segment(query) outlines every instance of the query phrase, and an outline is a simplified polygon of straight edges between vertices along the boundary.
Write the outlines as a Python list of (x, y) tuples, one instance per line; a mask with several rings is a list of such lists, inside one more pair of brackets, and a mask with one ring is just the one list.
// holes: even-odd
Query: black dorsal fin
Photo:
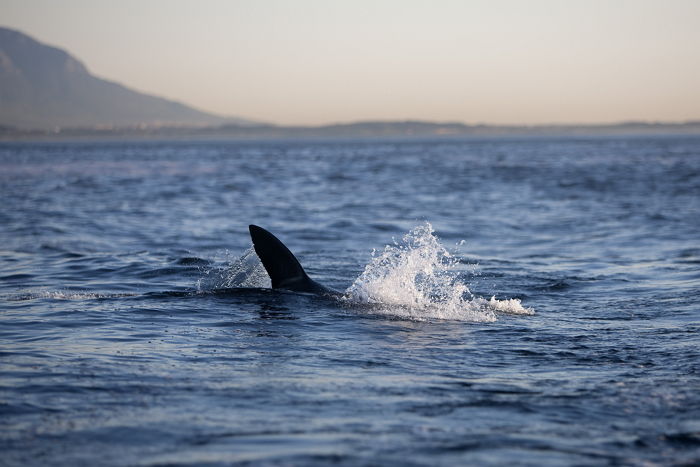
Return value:
[(257, 254), (271, 279), (272, 287), (293, 290), (304, 289), (309, 281), (309, 278), (296, 258), (285, 245), (272, 234), (266, 230), (256, 225), (250, 225), (249, 229), (254, 248)]

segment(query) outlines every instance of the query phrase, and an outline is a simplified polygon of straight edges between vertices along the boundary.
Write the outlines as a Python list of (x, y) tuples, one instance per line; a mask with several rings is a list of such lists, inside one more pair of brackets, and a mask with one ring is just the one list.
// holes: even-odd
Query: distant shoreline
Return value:
[(493, 125), (472, 125), (450, 122), (445, 123), (418, 121), (369, 121), (352, 123), (317, 126), (234, 125), (198, 126), (163, 126), (146, 125), (123, 127), (77, 128), (64, 128), (52, 130), (28, 130), (9, 127), (0, 127), (0, 142), (23, 141), (106, 140), (179, 140), (189, 139), (198, 140), (301, 140), (394, 138), (398, 139), (433, 138), (446, 138), (541, 137), (635, 136), (685, 136), (700, 135), (700, 121), (693, 121), (673, 123), (655, 122), (624, 122), (611, 124), (507, 126)]

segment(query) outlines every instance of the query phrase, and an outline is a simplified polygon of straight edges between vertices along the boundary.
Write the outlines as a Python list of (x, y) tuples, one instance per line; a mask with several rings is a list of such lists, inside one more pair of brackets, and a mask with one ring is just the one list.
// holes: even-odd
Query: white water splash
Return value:
[(373, 312), (417, 320), (440, 319), (480, 322), (491, 322), (496, 320), (496, 312), (516, 314), (533, 314), (533, 310), (522, 307), (518, 299), (498, 300), (494, 297), (489, 300), (473, 296), (466, 285), (458, 281), (457, 259), (442, 246), (436, 236), (430, 223), (426, 222), (413, 229), (398, 242), (386, 246), (382, 253), (374, 256), (362, 273), (346, 291), (347, 300), (374, 305)]
[(531, 308), (523, 307), (519, 299), (511, 299), (497, 300), (493, 295), (490, 300), (486, 303), (490, 308), (496, 311), (510, 314), (514, 314), (533, 315), (535, 311)]
[[(198, 280), (197, 289), (200, 291), (224, 288), (271, 288), (271, 281), (261, 262), (255, 252), (252, 246), (238, 258), (233, 261), (231, 265), (225, 268), (213, 268), (202, 272), (206, 275)], [(225, 261), (228, 263), (232, 261)]]
[[(494, 296), (489, 300), (473, 295), (466, 284), (459, 281), (458, 259), (444, 248), (435, 235), (431, 223), (425, 222), (409, 232), (398, 242), (386, 246), (380, 254), (373, 253), (371, 260), (362, 273), (346, 291), (343, 298), (348, 302), (368, 305), (371, 313), (413, 320), (443, 319), (476, 322), (491, 322), (497, 320), (497, 313), (518, 314), (535, 314), (532, 309), (523, 307), (518, 299), (497, 300)], [(207, 269), (196, 285), (199, 291), (223, 288), (271, 288), (271, 280), (252, 246), (237, 258), (224, 260), (230, 266)]]

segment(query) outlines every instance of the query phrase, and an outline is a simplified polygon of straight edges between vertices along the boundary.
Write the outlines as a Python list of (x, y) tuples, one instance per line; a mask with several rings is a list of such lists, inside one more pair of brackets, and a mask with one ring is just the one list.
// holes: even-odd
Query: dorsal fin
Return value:
[(296, 258), (285, 245), (272, 234), (266, 230), (255, 225), (250, 225), (249, 229), (254, 248), (257, 254), (271, 279), (272, 287), (292, 290), (305, 288), (306, 284), (309, 282), (309, 278)]

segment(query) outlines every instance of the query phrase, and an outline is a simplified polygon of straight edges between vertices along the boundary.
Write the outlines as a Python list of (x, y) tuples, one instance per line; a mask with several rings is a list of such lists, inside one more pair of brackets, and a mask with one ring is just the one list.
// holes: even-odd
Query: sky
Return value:
[(607, 123), (632, 120), (673, 121), (700, 119), (700, 0), (158, 0), (0, 0), (0, 26), (17, 29), (44, 43), (67, 50), (84, 63), (93, 74), (151, 94), (174, 99), (213, 113), (287, 125), (311, 125), (368, 120), (423, 120), (497, 124)]

